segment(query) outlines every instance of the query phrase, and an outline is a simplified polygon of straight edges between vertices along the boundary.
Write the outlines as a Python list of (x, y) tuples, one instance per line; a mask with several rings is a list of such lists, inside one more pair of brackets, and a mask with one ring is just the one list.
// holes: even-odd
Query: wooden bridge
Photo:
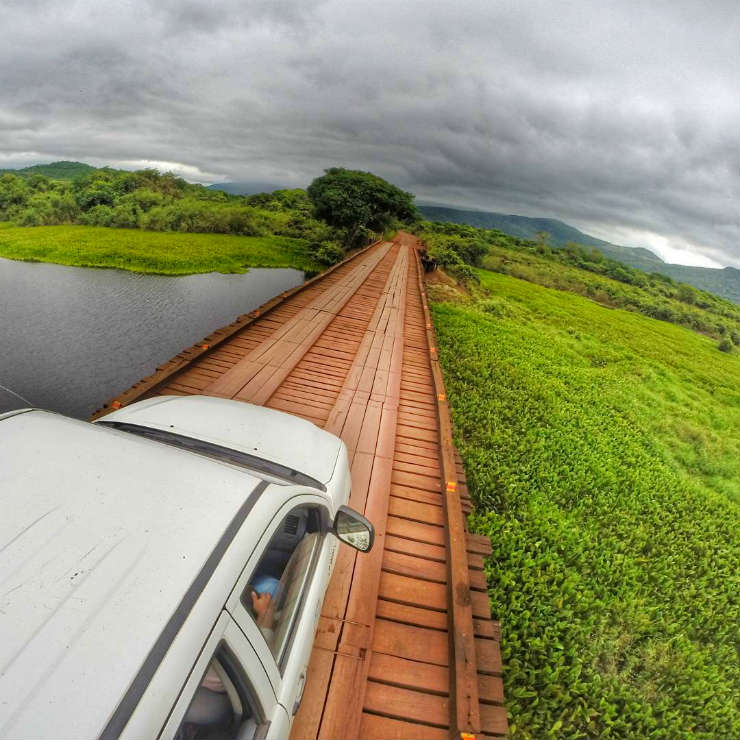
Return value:
[(340, 436), (348, 446), (352, 475), (351, 506), (366, 515), (376, 526), (376, 544), (369, 556), (341, 547), (316, 634), (304, 697), (292, 729), (293, 738), (401, 738), (498, 737), (508, 732), (502, 687), (498, 624), (491, 621), (482, 559), (491, 550), (487, 539), (466, 532), (465, 514), (471, 509), (463, 469), (452, 443), (451, 425), (415, 237), (402, 233), (392, 242), (377, 242), (302, 285), (275, 298), (182, 352), (98, 411), (94, 418), (134, 401), (155, 395), (208, 394), (256, 403), (298, 415)]

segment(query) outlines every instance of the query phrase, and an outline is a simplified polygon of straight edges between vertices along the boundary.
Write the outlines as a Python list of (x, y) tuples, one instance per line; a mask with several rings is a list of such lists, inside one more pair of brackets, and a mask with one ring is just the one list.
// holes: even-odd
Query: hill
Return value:
[(59, 161), (54, 163), (34, 165), (18, 169), (0, 169), (0, 174), (9, 173), (25, 178), (35, 175), (42, 175), (51, 179), (62, 180), (73, 180), (98, 169), (86, 163), (70, 161)]
[(426, 218), (433, 221), (459, 223), (486, 229), (496, 229), (510, 235), (529, 240), (534, 239), (538, 233), (545, 232), (549, 234), (549, 245), (563, 247), (570, 242), (595, 247), (607, 257), (648, 273), (656, 272), (740, 304), (740, 271), (731, 267), (720, 269), (668, 264), (648, 249), (615, 245), (587, 234), (556, 219), (527, 217), (490, 212), (465, 210), (436, 205), (418, 205), (419, 209)]

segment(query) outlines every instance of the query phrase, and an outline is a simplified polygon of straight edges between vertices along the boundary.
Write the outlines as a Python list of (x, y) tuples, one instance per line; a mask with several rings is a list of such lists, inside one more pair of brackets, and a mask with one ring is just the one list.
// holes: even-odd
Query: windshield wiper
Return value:
[(326, 492), (326, 487), (320, 482), (304, 473), (272, 461), (260, 457), (202, 440), (162, 430), (129, 423), (102, 420), (96, 423), (101, 424), (129, 433), (183, 449), (224, 462), (230, 463), (249, 470), (271, 476), (291, 484), (308, 486)]

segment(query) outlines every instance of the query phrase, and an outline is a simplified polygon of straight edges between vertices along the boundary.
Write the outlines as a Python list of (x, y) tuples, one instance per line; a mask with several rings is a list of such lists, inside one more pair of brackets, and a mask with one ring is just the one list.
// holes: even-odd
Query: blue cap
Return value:
[(258, 594), (268, 593), (272, 596), (274, 596), (279, 585), (279, 580), (269, 575), (258, 575), (252, 580), (251, 585)]

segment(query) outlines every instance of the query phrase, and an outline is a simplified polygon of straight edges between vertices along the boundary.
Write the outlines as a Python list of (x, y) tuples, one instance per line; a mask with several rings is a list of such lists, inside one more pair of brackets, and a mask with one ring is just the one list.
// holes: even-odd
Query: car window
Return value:
[(255, 621), (267, 643), (278, 665), (282, 663), (299, 613), (303, 597), (308, 585), (322, 536), (321, 515), (319, 509), (311, 507), (300, 507), (291, 511), (283, 520), (270, 541), (241, 598), (243, 605)]
[(175, 740), (221, 740), (254, 738), (264, 720), (264, 714), (247, 683), (244, 672), (235, 657), (222, 643), (209, 663), (175, 735)]

